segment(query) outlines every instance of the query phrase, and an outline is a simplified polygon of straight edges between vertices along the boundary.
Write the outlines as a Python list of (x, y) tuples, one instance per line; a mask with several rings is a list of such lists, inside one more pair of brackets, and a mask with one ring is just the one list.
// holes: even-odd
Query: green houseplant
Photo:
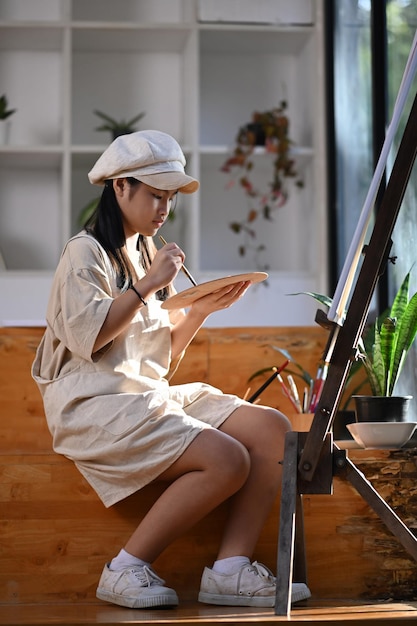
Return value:
[[(372, 395), (356, 395), (362, 387), (363, 382), (350, 393), (355, 402), (357, 417), (359, 421), (380, 421), (384, 419), (398, 421), (405, 419), (408, 406), (411, 396), (394, 396), (395, 388), (407, 356), (417, 334), (417, 293), (409, 297), (410, 272), (408, 272), (397, 292), (390, 308), (379, 316), (374, 323), (366, 328), (358, 344), (358, 361), (352, 365), (351, 371), (355, 372), (359, 366), (364, 368)], [(302, 292), (315, 298), (320, 304), (329, 307), (333, 301), (329, 297), (310, 292)]]
[(9, 136), (10, 124), (9, 118), (16, 112), (16, 109), (11, 109), (9, 108), (7, 96), (4, 93), (0, 98), (0, 144), (7, 144)]
[(111, 117), (102, 111), (94, 110), (94, 113), (104, 122), (94, 130), (101, 131), (109, 131), (112, 135), (113, 139), (115, 139), (119, 136), (125, 134), (130, 134), (136, 130), (135, 125), (145, 116), (145, 112), (141, 112), (130, 120), (125, 120), (123, 119), (119, 121)]
[(408, 272), (395, 296), (390, 309), (377, 319), (375, 323), (368, 331), (359, 347), (359, 358), (366, 372), (373, 396), (354, 396), (358, 421), (402, 421), (406, 419), (411, 396), (395, 396), (395, 389), (408, 354), (417, 334), (417, 293), (409, 297), (410, 272)]
[(7, 97), (4, 93), (0, 98), (0, 120), (5, 120), (9, 118), (10, 116), (16, 112), (16, 109), (10, 109), (8, 103)]
[[(255, 243), (256, 235), (256, 219), (261, 218), (272, 222), (272, 214), (286, 203), (288, 196), (287, 178), (297, 179), (297, 172), (291, 151), (293, 143), (289, 135), (289, 121), (286, 102), (282, 101), (279, 106), (262, 112), (254, 111), (251, 122), (240, 127), (237, 134), (235, 146), (231, 154), (222, 165), (221, 170), (229, 176), (229, 182), (226, 188), (232, 188), (237, 184), (242, 190), (248, 201), (248, 206), (245, 216), (240, 220), (232, 221), (229, 225), (230, 229), (235, 233), (243, 236), (243, 241), (239, 246), (238, 251), (240, 256), (245, 256), (248, 250), (255, 248), (255, 255), (264, 250), (264, 245)], [(267, 188), (258, 188), (254, 181), (255, 160), (256, 151), (261, 147), (271, 162), (271, 176)], [(296, 180), (296, 185), (300, 187), (304, 184), (300, 180)]]
[[(409, 297), (410, 272), (408, 272), (395, 296), (391, 307), (376, 319), (375, 323), (367, 328), (358, 345), (358, 358), (365, 369), (373, 396), (392, 396), (402, 370), (405, 360), (417, 334), (417, 293)], [(332, 299), (327, 296), (310, 292), (301, 292), (314, 298), (321, 304), (327, 307), (331, 307)]]
[[(373, 324), (367, 327), (358, 343), (358, 359), (352, 364), (343, 392), (342, 400), (334, 425), (336, 429), (338, 416), (343, 420), (349, 411), (350, 402), (354, 399), (357, 421), (405, 421), (411, 396), (394, 396), (395, 388), (407, 356), (417, 334), (417, 292), (409, 298), (410, 271), (408, 272), (395, 296), (391, 307), (380, 315)], [(299, 378), (304, 386), (311, 387), (314, 377), (294, 361), (288, 352), (276, 346), (268, 346), (286, 357), (291, 362), (285, 372)], [(330, 297), (312, 292), (301, 292), (288, 295), (307, 295), (312, 297), (321, 305), (329, 309), (333, 301)], [(253, 373), (248, 381), (252, 381), (268, 372), (274, 371), (272, 366)], [(372, 395), (357, 395), (366, 383)], [(346, 423), (354, 420), (354, 415)], [(345, 431), (345, 425), (340, 425)]]
[(364, 342), (359, 347), (359, 356), (366, 371), (373, 395), (378, 396), (392, 396), (407, 356), (417, 334), (417, 292), (409, 299), (409, 292), (410, 272), (408, 272), (403, 281), (394, 299), (390, 310), (381, 317), (377, 319), (373, 327), (368, 331), (371, 341)]

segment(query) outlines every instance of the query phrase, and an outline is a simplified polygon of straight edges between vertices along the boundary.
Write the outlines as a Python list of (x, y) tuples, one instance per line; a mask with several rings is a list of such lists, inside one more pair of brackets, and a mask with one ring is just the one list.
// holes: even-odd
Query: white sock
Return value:
[(109, 569), (115, 571), (121, 571), (127, 568), (135, 565), (144, 566), (150, 566), (150, 563), (136, 557), (127, 552), (123, 549), (121, 549), (118, 555), (114, 558), (112, 560), (109, 566)]
[(250, 563), (250, 559), (245, 556), (236, 556), (215, 561), (212, 568), (215, 572), (228, 575), (233, 574), (239, 571), (242, 567)]

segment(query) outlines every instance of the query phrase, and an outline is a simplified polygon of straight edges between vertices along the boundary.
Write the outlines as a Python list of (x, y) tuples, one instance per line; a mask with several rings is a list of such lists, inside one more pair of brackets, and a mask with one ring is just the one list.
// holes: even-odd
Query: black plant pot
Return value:
[(353, 396), (355, 403), (356, 420), (359, 422), (400, 422), (407, 421), (407, 417), (409, 406), (412, 396)]
[(265, 146), (266, 136), (263, 127), (260, 123), (248, 123), (246, 126), (247, 131), (253, 134), (254, 138), (254, 146)]
[(128, 134), (131, 134), (135, 131), (128, 129), (116, 129), (112, 131), (112, 136), (113, 140), (117, 139), (120, 136)]
[(355, 415), (355, 411), (347, 410), (339, 410), (336, 414), (333, 425), (333, 437), (334, 441), (343, 440), (341, 441), (354, 439), (353, 437), (347, 428), (347, 424), (354, 423), (356, 420)]

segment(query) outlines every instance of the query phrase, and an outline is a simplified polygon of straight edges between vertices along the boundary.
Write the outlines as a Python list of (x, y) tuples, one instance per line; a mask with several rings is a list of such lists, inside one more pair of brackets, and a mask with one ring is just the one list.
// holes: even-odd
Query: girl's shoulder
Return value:
[(81, 249), (104, 250), (103, 248), (96, 238), (85, 230), (83, 230), (78, 233), (72, 236), (67, 242), (64, 248), (63, 253), (68, 249)]
[(96, 265), (108, 265), (110, 262), (108, 255), (103, 247), (94, 236), (85, 231), (81, 231), (69, 239), (62, 252), (61, 261), (68, 264), (72, 267), (82, 267), (87, 268)]

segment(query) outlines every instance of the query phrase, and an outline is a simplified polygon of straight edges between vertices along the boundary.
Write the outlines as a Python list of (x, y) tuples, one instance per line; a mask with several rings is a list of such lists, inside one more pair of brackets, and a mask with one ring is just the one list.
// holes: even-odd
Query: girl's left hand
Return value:
[(251, 281), (244, 281), (225, 287), (200, 298), (191, 305), (194, 312), (198, 312), (205, 315), (208, 315), (216, 311), (228, 308), (231, 306), (244, 295), (251, 284)]

